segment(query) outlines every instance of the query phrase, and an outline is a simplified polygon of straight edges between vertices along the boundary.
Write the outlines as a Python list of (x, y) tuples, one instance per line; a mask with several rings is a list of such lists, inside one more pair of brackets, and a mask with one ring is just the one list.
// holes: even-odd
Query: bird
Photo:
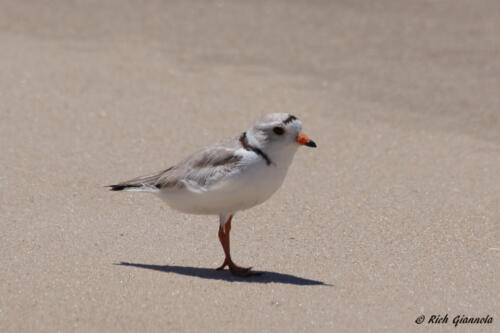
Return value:
[(218, 237), (225, 255), (224, 263), (216, 269), (221, 271), (227, 266), (232, 275), (246, 277), (260, 274), (249, 267), (239, 266), (233, 262), (230, 252), (230, 233), (233, 216), (238, 212), (254, 207), (268, 200), (281, 186), (295, 154), (300, 146), (316, 148), (317, 144), (302, 132), (302, 122), (296, 117), (287, 113), (270, 113), (257, 120), (248, 130), (236, 136), (222, 140), (189, 156), (177, 164), (154, 174), (139, 177), (113, 185), (109, 185), (111, 191), (131, 191), (150, 192), (158, 196), (173, 209), (187, 214), (215, 215), (219, 217)]

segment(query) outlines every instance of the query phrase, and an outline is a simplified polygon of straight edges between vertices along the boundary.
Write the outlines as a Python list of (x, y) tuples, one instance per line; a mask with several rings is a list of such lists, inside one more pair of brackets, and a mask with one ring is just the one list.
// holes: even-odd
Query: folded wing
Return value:
[(234, 153), (238, 147), (235, 143), (235, 139), (225, 143), (220, 143), (200, 151), (186, 158), (178, 164), (160, 172), (150, 175), (138, 177), (115, 185), (110, 186), (112, 191), (119, 191), (123, 190), (132, 191), (142, 191), (157, 192), (161, 190), (166, 190), (187, 187), (191, 190), (199, 191), (203, 191), (212, 185), (220, 181), (236, 169), (233, 168), (236, 167), (242, 158)]

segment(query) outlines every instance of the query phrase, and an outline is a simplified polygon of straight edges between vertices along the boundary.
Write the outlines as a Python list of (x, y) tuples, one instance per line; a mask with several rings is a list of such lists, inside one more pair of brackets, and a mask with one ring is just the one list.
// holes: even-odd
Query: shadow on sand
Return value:
[(189, 276), (193, 276), (205, 279), (218, 280), (222, 280), (230, 282), (263, 283), (276, 283), (297, 285), (304, 286), (311, 286), (316, 285), (333, 286), (320, 281), (302, 278), (293, 275), (264, 271), (255, 271), (261, 275), (244, 278), (231, 275), (228, 270), (218, 271), (212, 268), (204, 268), (168, 265), (164, 266), (122, 262), (114, 265), (127, 266), (131, 266), (145, 269), (149, 269), (168, 273), (172, 273)]

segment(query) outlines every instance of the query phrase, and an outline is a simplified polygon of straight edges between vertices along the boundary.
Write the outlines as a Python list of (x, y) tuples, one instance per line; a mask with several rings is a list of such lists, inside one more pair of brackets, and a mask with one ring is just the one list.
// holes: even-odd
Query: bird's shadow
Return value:
[(154, 270), (169, 273), (173, 273), (187, 276), (191, 276), (213, 280), (222, 280), (230, 282), (263, 283), (276, 283), (306, 286), (322, 285), (325, 286), (332, 286), (332, 285), (316, 280), (308, 279), (292, 275), (266, 271), (256, 271), (259, 275), (247, 277), (232, 276), (228, 270), (218, 271), (212, 268), (204, 268), (184, 266), (166, 265), (156, 265), (122, 262), (121, 262), (114, 265), (123, 266), (131, 266), (146, 269)]

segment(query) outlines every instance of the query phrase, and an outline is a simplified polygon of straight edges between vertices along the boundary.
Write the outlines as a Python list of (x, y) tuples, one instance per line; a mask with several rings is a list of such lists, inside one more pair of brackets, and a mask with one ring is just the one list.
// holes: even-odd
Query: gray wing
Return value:
[(234, 154), (237, 149), (241, 147), (237, 137), (223, 141), (195, 153), (191, 155), (176, 165), (155, 174), (140, 177), (111, 186), (111, 190), (119, 191), (120, 190), (157, 191), (160, 189), (172, 189), (186, 187), (195, 190), (201, 190), (219, 181), (231, 172), (241, 159), (241, 157)]

